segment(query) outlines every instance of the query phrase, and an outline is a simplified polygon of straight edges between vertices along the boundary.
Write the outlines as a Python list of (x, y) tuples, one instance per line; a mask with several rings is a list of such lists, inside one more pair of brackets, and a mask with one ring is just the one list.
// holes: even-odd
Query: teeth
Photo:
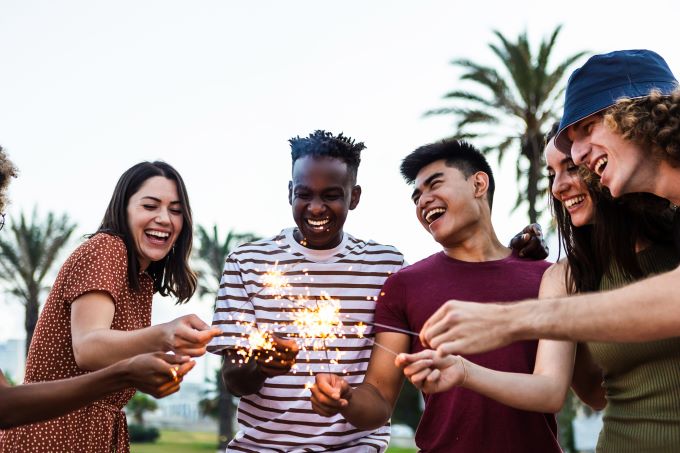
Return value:
[(147, 234), (161, 238), (165, 238), (169, 237), (170, 234), (166, 232), (162, 232), (153, 230), (148, 230), (150, 231), (146, 231)]
[(599, 176), (601, 176), (608, 161), (608, 159), (605, 155), (596, 162), (594, 167), (595, 171), (598, 175)]
[(569, 208), (584, 201), (585, 197), (584, 195), (580, 195), (575, 197), (574, 197), (564, 201), (564, 205), (568, 208)]
[(425, 219), (428, 224), (431, 223), (431, 218), (436, 214), (443, 214), (446, 210), (443, 208), (434, 208), (426, 213), (425, 218)]
[(327, 219), (319, 220), (307, 219), (308, 223), (312, 225), (313, 226), (323, 226), (327, 224), (331, 220)]

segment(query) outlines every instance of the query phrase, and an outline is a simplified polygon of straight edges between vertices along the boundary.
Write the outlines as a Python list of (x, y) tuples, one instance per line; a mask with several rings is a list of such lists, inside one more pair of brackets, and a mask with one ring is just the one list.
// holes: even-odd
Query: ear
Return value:
[(293, 186), (292, 181), (289, 181), (288, 186), (288, 200), (290, 205), (292, 206), (292, 200), (293, 192), (292, 194)]
[(360, 200), (362, 190), (360, 185), (356, 185), (352, 188), (351, 195), (351, 196), (349, 208), (350, 210), (354, 210), (358, 204)]
[(486, 172), (479, 171), (473, 175), (474, 195), (477, 198), (484, 197), (482, 196), (486, 195), (489, 187), (489, 177)]

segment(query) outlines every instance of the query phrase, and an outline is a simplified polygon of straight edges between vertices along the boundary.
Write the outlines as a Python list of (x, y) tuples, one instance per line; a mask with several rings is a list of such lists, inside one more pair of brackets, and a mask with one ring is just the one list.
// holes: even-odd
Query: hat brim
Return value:
[[(554, 139), (556, 148), (569, 156), (571, 152), (572, 141), (568, 137), (567, 132), (568, 128), (584, 119), (601, 112), (616, 104), (617, 101), (624, 98), (635, 99), (646, 97), (654, 90), (658, 90), (664, 95), (670, 95), (678, 86), (677, 82), (643, 82), (645, 83), (628, 84), (624, 86), (594, 94), (588, 102), (574, 102), (582, 106), (571, 111), (563, 117), (558, 131)], [(565, 105), (565, 114), (568, 109)]]

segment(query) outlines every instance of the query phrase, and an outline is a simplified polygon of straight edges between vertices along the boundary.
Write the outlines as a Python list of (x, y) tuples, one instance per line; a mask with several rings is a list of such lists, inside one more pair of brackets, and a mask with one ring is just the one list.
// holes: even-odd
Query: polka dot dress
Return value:
[[(71, 331), (71, 303), (80, 296), (90, 291), (105, 291), (114, 299), (115, 311), (111, 328), (115, 330), (130, 331), (150, 326), (153, 289), (152, 279), (146, 274), (140, 275), (140, 291), (134, 291), (128, 286), (126, 248), (122, 238), (101, 233), (94, 236), (78, 247), (62, 267), (39, 318), (30, 347), (26, 368), (25, 383), (47, 381), (72, 377), (88, 373), (77, 366), (73, 353)], [(125, 415), (121, 410), (134, 394), (134, 389), (126, 389), (62, 417), (1, 432), (0, 437), (0, 453), (59, 453), (130, 452)]]

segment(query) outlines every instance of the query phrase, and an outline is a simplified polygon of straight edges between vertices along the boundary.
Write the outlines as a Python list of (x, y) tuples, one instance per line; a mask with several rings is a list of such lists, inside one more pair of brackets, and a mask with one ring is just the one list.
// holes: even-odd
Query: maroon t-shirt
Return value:
[[(453, 259), (440, 252), (401, 270), (387, 279), (376, 307), (375, 322), (419, 332), (426, 321), (442, 304), (451, 299), (481, 302), (514, 301), (537, 297), (542, 274), (550, 264), (544, 261), (529, 261), (513, 255), (501, 260), (477, 263), (465, 262)], [(455, 388), (447, 392), (425, 396), (425, 410), (416, 433), (416, 445), (425, 453), (505, 452), (510, 453), (559, 452), (555, 414), (545, 414), (514, 409), (467, 389)], [(465, 356), (468, 360), (488, 368), (509, 372), (532, 373), (537, 349), (537, 341), (521, 341), (488, 353)], [(412, 337), (411, 352), (417, 352), (423, 349), (418, 338)], [(391, 330), (376, 327), (376, 332), (386, 332)]]

